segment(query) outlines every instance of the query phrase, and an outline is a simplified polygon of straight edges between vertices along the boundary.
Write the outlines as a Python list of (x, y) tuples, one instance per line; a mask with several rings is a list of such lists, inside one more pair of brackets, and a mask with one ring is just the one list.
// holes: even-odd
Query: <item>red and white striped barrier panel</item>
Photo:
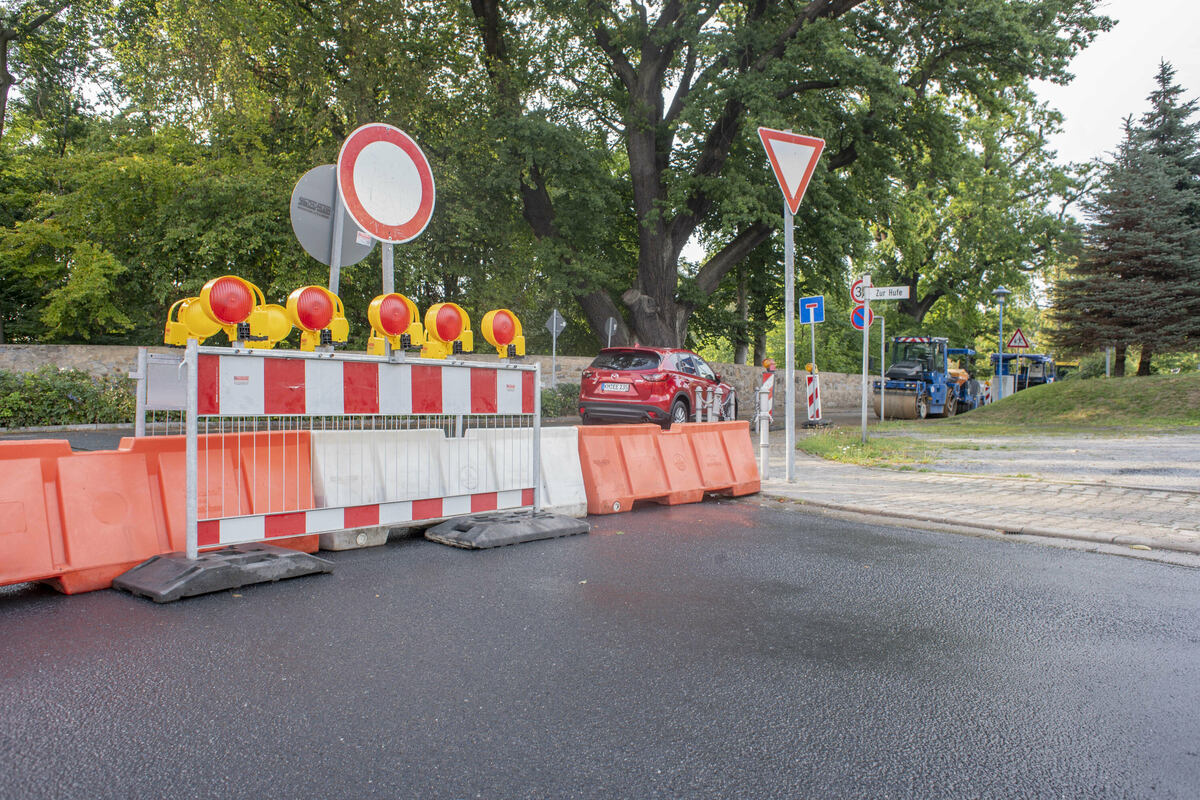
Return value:
[[(198, 548), (292, 538), (397, 526), (448, 517), (539, 506), (540, 444), (538, 366), (507, 362), (493, 364), (341, 354), (257, 350), (234, 352), (189, 344), (182, 369), (148, 370), (141, 409), (185, 409), (188, 427), (185, 452), (162, 452), (162, 472), (176, 488), (187, 481), (186, 522), (188, 555), (193, 558)], [(185, 523), (182, 509), (168, 509), (168, 516)]]
[(535, 386), (533, 370), (519, 371), (507, 365), (452, 365), (424, 359), (410, 363), (363, 360), (211, 354), (200, 354), (198, 369), (198, 413), (202, 415), (229, 416), (294, 415), (313, 416), (447, 414), (533, 414)]
[(440, 498), (434, 498), (338, 508), (328, 508), (263, 515), (242, 516), (200, 520), (198, 524), (198, 546), (202, 548), (320, 534), (358, 528), (395, 526), (448, 517), (530, 507), (534, 505), (533, 488)]
[(809, 422), (820, 422), (822, 418), (819, 388), (819, 374), (806, 374), (806, 398), (807, 416)]

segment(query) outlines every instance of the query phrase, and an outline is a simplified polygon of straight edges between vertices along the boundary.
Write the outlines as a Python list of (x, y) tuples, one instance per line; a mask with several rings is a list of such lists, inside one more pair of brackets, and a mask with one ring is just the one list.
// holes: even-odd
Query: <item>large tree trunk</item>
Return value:
[(1151, 373), (1151, 360), (1153, 356), (1153, 348), (1149, 346), (1143, 345), (1140, 357), (1136, 376), (1149, 376)]
[(735, 344), (734, 363), (745, 365), (749, 347), (749, 318), (747, 272), (744, 263), (739, 269), (738, 281), (737, 300), (738, 319), (740, 324), (733, 334), (733, 339)]
[(1113, 377), (1125, 377), (1125, 367), (1127, 346), (1123, 344), (1114, 347), (1114, 363), (1112, 369), (1112, 373)]

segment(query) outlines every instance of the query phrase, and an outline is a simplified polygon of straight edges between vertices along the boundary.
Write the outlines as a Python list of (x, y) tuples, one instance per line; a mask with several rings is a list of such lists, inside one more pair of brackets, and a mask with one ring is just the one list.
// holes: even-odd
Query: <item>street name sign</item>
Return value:
[(869, 299), (874, 300), (885, 300), (908, 299), (910, 296), (910, 286), (891, 286), (889, 287), (870, 287), (867, 292)]

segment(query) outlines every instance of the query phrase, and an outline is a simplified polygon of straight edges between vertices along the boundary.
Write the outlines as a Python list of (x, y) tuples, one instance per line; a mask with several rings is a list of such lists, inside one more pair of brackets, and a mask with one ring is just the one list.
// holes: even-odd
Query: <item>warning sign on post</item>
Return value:
[(1005, 346), (1009, 349), (1029, 349), (1031, 345), (1020, 328), (1016, 328)]

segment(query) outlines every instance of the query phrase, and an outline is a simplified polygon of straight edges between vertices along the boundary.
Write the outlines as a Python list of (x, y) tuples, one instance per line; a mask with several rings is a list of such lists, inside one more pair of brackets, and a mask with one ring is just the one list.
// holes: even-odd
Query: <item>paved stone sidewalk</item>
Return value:
[(825, 508), (989, 530), (1124, 545), (1142, 545), (1157, 549), (1200, 554), (1200, 492), (1116, 487), (1090, 483), (936, 473), (861, 467), (828, 461), (801, 453), (796, 453), (796, 483), (785, 482), (783, 444), (772, 446), (770, 480), (763, 481), (763, 493)]

